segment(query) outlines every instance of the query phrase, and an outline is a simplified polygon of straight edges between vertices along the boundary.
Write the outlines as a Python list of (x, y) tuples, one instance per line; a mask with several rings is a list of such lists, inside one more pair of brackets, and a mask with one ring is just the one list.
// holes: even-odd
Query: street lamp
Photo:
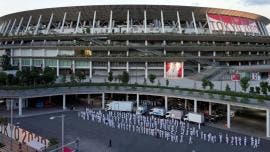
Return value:
[(57, 118), (61, 118), (62, 120), (62, 133), (61, 142), (61, 146), (62, 152), (64, 152), (64, 121), (65, 115), (63, 114), (59, 116), (53, 116), (48, 119), (53, 120)]

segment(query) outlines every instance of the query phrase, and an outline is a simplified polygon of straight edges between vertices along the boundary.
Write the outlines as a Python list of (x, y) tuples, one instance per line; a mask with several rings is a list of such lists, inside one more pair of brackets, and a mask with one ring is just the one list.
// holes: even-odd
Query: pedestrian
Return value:
[(112, 147), (112, 141), (113, 140), (109, 139), (109, 143), (108, 147)]

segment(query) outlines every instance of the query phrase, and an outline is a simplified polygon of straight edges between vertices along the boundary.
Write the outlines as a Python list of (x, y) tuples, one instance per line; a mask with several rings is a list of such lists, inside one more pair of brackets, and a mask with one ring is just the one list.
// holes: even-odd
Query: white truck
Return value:
[(183, 116), (183, 111), (179, 110), (171, 110), (166, 113), (166, 118), (178, 119), (181, 120)]
[(164, 115), (165, 117), (166, 111), (164, 108), (160, 108), (156, 107), (151, 109), (150, 110), (149, 114), (152, 115), (159, 116), (163, 117)]
[(133, 108), (133, 102), (127, 101), (112, 101), (112, 102), (106, 105), (106, 110), (116, 111), (131, 112)]
[(141, 115), (146, 113), (147, 111), (147, 105), (142, 105), (144, 106), (138, 106), (136, 110), (136, 114)]
[(190, 112), (184, 116), (184, 121), (187, 121), (196, 123), (200, 124), (204, 123), (204, 115), (199, 113), (196, 113)]

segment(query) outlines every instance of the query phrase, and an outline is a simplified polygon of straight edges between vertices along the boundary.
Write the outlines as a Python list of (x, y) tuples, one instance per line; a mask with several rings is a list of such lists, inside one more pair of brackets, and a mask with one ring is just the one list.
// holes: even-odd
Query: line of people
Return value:
[(260, 138), (251, 137), (243, 136), (245, 137), (220, 133), (216, 134), (213, 132), (206, 131), (199, 126), (195, 125), (180, 120), (159, 118), (153, 116), (137, 115), (133, 113), (119, 112), (115, 111), (103, 112), (100, 110), (97, 111), (87, 108), (83, 111), (78, 112), (78, 117), (79, 117), (85, 120), (91, 120), (92, 122), (96, 122), (101, 123), (112, 128), (120, 129), (126, 131), (153, 136), (164, 139), (168, 141), (179, 143), (187, 142), (188, 144), (192, 144), (196, 141), (201, 140), (210, 143), (214, 144), (216, 143), (225, 144), (233, 146), (250, 146), (253, 148), (258, 148), (260, 144), (261, 140)]

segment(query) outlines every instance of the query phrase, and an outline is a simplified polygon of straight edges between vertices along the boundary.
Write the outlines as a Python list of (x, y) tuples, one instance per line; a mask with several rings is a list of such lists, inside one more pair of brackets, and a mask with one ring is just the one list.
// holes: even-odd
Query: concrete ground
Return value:
[[(66, 142), (74, 140), (78, 137), (80, 138), (80, 144), (81, 152), (108, 152), (106, 151), (120, 152), (177, 152), (181, 151), (186, 152), (208, 152), (212, 151), (225, 152), (268, 152), (270, 145), (270, 141), (264, 140), (261, 141), (261, 145), (258, 149), (254, 149), (249, 146), (231, 146), (224, 143), (220, 144), (219, 143), (213, 144), (200, 140), (196, 140), (191, 146), (186, 139), (183, 143), (175, 143), (154, 137), (125, 131), (111, 128), (101, 124), (90, 122), (92, 121), (83, 120), (77, 116), (77, 112), (66, 112), (65, 127), (65, 140)], [(15, 119), (15, 122), (20, 122), (20, 127), (24, 128), (47, 138), (54, 137), (58, 138), (61, 137), (61, 119), (51, 120), (48, 119), (53, 115), (59, 115), (57, 114), (51, 114), (36, 116)], [(229, 135), (240, 136), (244, 137), (244, 135), (231, 132), (227, 130), (222, 130), (207, 126), (203, 126), (202, 129), (205, 132), (211, 132), (217, 134), (221, 133), (224, 134), (228, 133)], [(108, 149), (109, 139), (113, 140), (112, 141), (112, 148)]]

